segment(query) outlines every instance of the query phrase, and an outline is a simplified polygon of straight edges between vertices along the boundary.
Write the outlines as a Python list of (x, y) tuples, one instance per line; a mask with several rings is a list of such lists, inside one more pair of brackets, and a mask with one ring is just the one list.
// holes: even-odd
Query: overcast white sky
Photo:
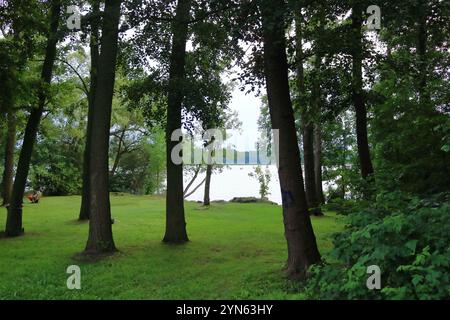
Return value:
[[(243, 136), (244, 135), (247, 137), (251, 147), (254, 146), (257, 141), (258, 133), (258, 127), (257, 122), (260, 115), (261, 100), (260, 97), (255, 97), (254, 93), (246, 94), (244, 92), (240, 91), (237, 85), (232, 92), (232, 99), (230, 105), (230, 109), (237, 112), (239, 119), (242, 123)], [(242, 141), (242, 144), (238, 145), (237, 148), (238, 150), (245, 149), (248, 151), (249, 146), (241, 145), (246, 142)]]

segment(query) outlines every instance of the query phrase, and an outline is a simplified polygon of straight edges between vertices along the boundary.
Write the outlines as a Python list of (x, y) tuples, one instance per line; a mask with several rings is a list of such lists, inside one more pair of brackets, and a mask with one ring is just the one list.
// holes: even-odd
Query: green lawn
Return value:
[[(96, 262), (81, 262), (74, 259), (74, 254), (82, 251), (87, 240), (88, 224), (76, 222), (81, 197), (45, 197), (38, 205), (24, 204), (25, 236), (11, 239), (0, 238), (0, 299), (255, 299), (297, 299), (301, 298), (291, 283), (285, 280), (280, 271), (286, 258), (286, 244), (283, 233), (281, 207), (267, 204), (214, 204), (206, 211), (198, 203), (186, 202), (187, 225), (190, 242), (184, 245), (166, 245), (161, 242), (164, 231), (164, 199), (155, 196), (112, 196), (113, 228), (114, 236), (119, 252), (115, 255)], [(312, 219), (321, 253), (325, 253), (331, 246), (330, 235), (341, 228), (334, 214)], [(66, 268), (74, 263), (81, 268), (81, 290), (68, 290), (66, 286)], [(0, 217), (0, 230), (4, 230), (6, 211), (2, 207)]]

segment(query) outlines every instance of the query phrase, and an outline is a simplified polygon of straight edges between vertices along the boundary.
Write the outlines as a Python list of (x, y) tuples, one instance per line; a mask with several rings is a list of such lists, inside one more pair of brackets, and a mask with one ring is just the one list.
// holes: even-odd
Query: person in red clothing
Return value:
[(41, 198), (42, 193), (39, 191), (35, 191), (31, 194), (27, 196), (28, 200), (32, 203), (38, 203), (40, 198)]

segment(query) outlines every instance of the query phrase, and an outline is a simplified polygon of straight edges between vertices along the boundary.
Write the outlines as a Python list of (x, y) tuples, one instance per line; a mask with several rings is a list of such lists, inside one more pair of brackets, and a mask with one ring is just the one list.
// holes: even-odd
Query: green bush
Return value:
[[(450, 295), (450, 248), (450, 217), (449, 194), (441, 194), (425, 199), (410, 197), (398, 192), (379, 195), (373, 204), (364, 208), (359, 208), (345, 217), (347, 223), (345, 231), (334, 236), (334, 248), (330, 257), (335, 262), (312, 267), (311, 276), (306, 285), (306, 291), (309, 298), (330, 299), (448, 299)], [(365, 282), (369, 276), (366, 272), (369, 265), (378, 265), (381, 269), (382, 290), (368, 290)]]
[(342, 215), (346, 215), (352, 212), (354, 212), (355, 208), (355, 206), (360, 204), (356, 200), (339, 198), (332, 198), (325, 206), (324, 204), (324, 209), (327, 211), (332, 211), (337, 212)]

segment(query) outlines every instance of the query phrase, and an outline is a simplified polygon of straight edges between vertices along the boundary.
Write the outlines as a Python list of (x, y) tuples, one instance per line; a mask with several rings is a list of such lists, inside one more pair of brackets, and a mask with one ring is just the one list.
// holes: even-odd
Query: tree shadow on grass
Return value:
[(33, 232), (24, 233), (26, 232), (21, 232), (19, 235), (11, 237), (7, 237), (5, 231), (0, 231), (0, 239), (2, 240), (6, 240), (24, 237), (25, 235), (29, 236), (33, 236), (38, 234)]
[(111, 252), (94, 253), (82, 251), (71, 256), (74, 261), (86, 264), (96, 263), (111, 257), (120, 255), (120, 251), (116, 249), (115, 251)]
[(200, 211), (206, 211), (210, 209), (210, 206), (206, 206), (202, 205), (200, 206), (199, 206), (193, 209), (193, 210)]
[(65, 224), (70, 225), (82, 225), (89, 224), (89, 220), (85, 220), (73, 219), (75, 220), (70, 220), (65, 222)]

